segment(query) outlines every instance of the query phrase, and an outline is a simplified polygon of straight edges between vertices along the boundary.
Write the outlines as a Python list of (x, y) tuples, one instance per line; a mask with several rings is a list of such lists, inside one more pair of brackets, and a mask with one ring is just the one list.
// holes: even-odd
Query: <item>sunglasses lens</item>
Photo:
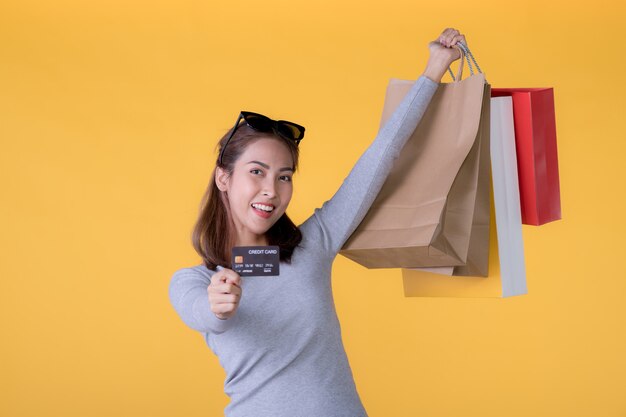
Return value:
[(303, 130), (299, 126), (286, 122), (279, 122), (277, 128), (278, 131), (282, 136), (292, 140), (298, 140), (302, 138), (303, 134)]
[(267, 132), (271, 131), (272, 124), (270, 119), (262, 115), (258, 114), (248, 114), (245, 116), (245, 120), (253, 129), (260, 131)]

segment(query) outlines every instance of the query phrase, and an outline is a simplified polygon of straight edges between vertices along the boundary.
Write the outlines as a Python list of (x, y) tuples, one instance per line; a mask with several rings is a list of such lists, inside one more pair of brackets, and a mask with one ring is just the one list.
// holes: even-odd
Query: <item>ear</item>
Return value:
[(220, 191), (227, 191), (228, 187), (228, 175), (226, 171), (220, 167), (216, 167), (215, 176), (215, 181), (216, 185)]

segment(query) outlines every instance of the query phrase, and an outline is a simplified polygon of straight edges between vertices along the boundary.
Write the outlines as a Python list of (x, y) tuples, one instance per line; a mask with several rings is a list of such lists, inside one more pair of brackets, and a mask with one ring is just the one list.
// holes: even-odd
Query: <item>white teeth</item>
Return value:
[(269, 212), (273, 211), (273, 207), (269, 206), (267, 206), (260, 204), (252, 204), (252, 206), (256, 208), (264, 211)]

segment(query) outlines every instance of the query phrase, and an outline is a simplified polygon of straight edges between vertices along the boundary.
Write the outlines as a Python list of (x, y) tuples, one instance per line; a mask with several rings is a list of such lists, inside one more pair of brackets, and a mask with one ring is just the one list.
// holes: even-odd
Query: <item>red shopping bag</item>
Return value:
[(560, 192), (559, 181), (556, 136), (555, 109), (553, 88), (491, 88), (491, 97), (511, 96), (513, 103), (514, 122), (522, 223), (529, 225), (541, 225), (561, 218)]

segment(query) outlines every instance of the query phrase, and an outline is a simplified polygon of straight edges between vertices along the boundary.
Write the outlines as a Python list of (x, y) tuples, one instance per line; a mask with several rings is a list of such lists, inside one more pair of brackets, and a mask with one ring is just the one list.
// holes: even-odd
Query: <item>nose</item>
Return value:
[(267, 197), (272, 198), (276, 195), (276, 188), (275, 183), (272, 178), (268, 177), (264, 182), (263, 185), (263, 189), (262, 194)]

